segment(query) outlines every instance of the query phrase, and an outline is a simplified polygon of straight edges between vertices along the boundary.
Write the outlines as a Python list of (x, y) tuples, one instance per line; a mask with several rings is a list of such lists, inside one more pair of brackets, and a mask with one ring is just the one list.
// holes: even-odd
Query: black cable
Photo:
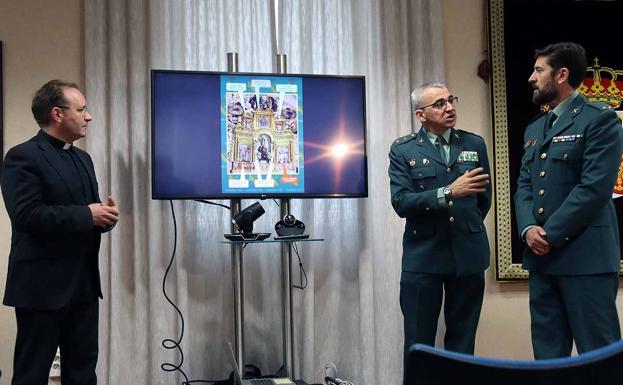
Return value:
[[(296, 242), (292, 242), (292, 246), (294, 251), (297, 256), (299, 262), (300, 276), (300, 281), (301, 285), (292, 285), (293, 287), (298, 289), (303, 290), (308, 286), (308, 278), (306, 273), (297, 247)], [(303, 286), (303, 275), (305, 279), (305, 283)]]
[(280, 204), (275, 200), (277, 199), (272, 199), (275, 204), (279, 207), (280, 207)]
[(230, 206), (206, 200), (202, 199), (195, 199), (194, 201), (201, 203), (218, 206), (231, 210)]
[(170, 204), (174, 228), (174, 241), (173, 250), (170, 261), (165, 272), (162, 283), (162, 290), (166, 299), (178, 314), (181, 322), (181, 329), (178, 341), (167, 338), (162, 340), (162, 345), (165, 349), (170, 350), (177, 349), (180, 355), (180, 360), (178, 364), (175, 364), (166, 362), (161, 364), (161, 369), (166, 372), (173, 372), (177, 371), (181, 373), (184, 378), (181, 385), (188, 385), (194, 383), (214, 383), (219, 381), (213, 380), (189, 380), (188, 377), (181, 367), (184, 361), (184, 355), (180, 345), (184, 335), (185, 323), (182, 312), (170, 298), (166, 291), (166, 280), (175, 259), (177, 244), (177, 224), (172, 200), (170, 200)]

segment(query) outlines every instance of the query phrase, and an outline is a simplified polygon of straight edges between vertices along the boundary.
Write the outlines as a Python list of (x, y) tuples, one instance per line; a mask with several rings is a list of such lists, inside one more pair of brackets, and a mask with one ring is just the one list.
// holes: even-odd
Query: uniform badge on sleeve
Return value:
[(478, 162), (478, 153), (475, 151), (462, 151), (459, 155), (458, 160), (457, 158), (457, 163), (472, 162)]

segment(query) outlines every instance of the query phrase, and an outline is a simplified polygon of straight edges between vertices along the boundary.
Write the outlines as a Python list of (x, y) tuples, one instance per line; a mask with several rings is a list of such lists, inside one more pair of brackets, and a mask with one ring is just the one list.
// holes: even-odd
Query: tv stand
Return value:
[[(293, 290), (291, 280), (291, 250), (293, 242), (319, 242), (325, 240), (322, 238), (292, 238), (288, 237), (280, 239), (276, 238), (267, 239), (262, 241), (250, 240), (226, 240), (220, 242), (231, 245), (232, 251), (232, 263), (234, 282), (233, 288), (234, 300), (234, 325), (237, 333), (235, 339), (236, 343), (235, 350), (237, 360), (239, 368), (243, 368), (245, 363), (243, 354), (244, 348), (243, 325), (244, 321), (243, 296), (244, 288), (242, 276), (243, 276), (243, 245), (256, 244), (272, 244), (277, 243), (281, 244), (282, 266), (282, 319), (283, 365), (287, 377), (293, 378), (298, 377), (294, 370), (294, 359), (293, 354), (294, 348), (292, 314), (292, 292)], [(283, 209), (283, 202), (281, 206)]]

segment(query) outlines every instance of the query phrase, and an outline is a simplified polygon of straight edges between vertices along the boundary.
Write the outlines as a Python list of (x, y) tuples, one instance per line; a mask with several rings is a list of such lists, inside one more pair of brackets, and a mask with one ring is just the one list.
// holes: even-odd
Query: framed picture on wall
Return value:
[[(489, 37), (492, 72), (491, 86), (494, 135), (494, 153), (496, 220), (496, 280), (508, 280), (527, 279), (528, 273), (521, 268), (524, 244), (519, 237), (512, 198), (515, 192), (523, 148), (523, 136), (525, 128), (540, 111), (531, 101), (533, 91), (527, 80), (533, 71), (535, 50), (555, 42), (571, 41), (582, 45), (586, 50), (588, 66), (585, 78), (578, 90), (589, 100), (607, 102), (623, 117), (623, 53), (616, 43), (620, 28), (617, 23), (605, 22), (613, 15), (623, 15), (623, 2), (602, 1), (546, 0), (489, 0)], [(623, 232), (623, 198), (617, 194), (623, 194), (623, 175), (621, 166), (613, 195), (619, 222), (619, 229)]]

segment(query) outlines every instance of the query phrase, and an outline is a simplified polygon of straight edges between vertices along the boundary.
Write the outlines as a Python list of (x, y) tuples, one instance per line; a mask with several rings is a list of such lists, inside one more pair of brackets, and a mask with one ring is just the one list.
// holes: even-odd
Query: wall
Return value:
[[(472, 131), (484, 137), (489, 150), (489, 159), (493, 161), (493, 139), (491, 122), (489, 85), (476, 76), (476, 68), (483, 58), (484, 34), (484, 0), (443, 0), (445, 60), (446, 64), (446, 79), (451, 92), (459, 98), (457, 127)], [(486, 271), (487, 287), (476, 341), (476, 354), (481, 355), (499, 357), (528, 359), (532, 358), (528, 294), (526, 282), (496, 282), (494, 267)], [(485, 221), (492, 251), (495, 245), (495, 231), (493, 209)], [(619, 316), (623, 324), (623, 296), (620, 289), (617, 304)], [(491, 266), (495, 266), (494, 259)]]
[[(0, 38), (3, 42), (4, 74), (4, 136), (5, 150), (31, 137), (38, 131), (30, 111), (30, 103), (35, 90), (51, 78), (61, 78), (81, 83), (83, 78), (82, 5), (81, 0), (56, 0), (52, 2), (45, 0), (0, 0)], [(15, 320), (13, 309), (0, 305), (0, 369), (3, 373), (0, 384), (8, 384), (12, 374), (12, 358), (15, 334)], [(7, 259), (10, 243), (10, 224), (2, 201), (0, 198), (0, 299), (4, 294), (4, 285), (6, 277)]]

